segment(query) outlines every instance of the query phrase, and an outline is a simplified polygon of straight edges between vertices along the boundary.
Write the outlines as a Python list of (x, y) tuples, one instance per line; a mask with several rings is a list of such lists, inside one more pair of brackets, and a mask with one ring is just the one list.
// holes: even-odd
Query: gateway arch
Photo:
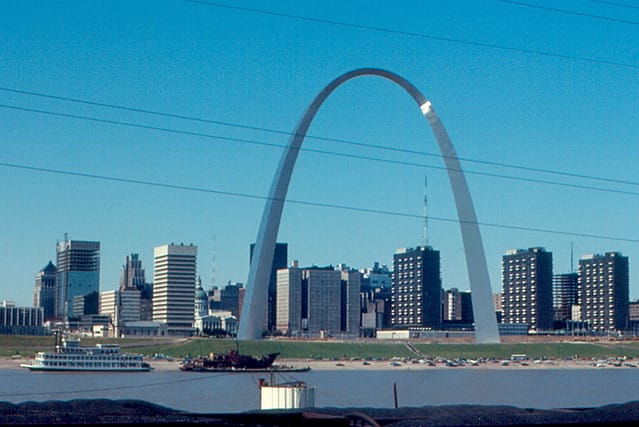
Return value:
[(438, 144), (446, 166), (454, 197), (464, 246), (465, 256), (470, 285), (476, 333), (476, 342), (481, 343), (499, 343), (499, 338), (485, 254), (473, 204), (462, 168), (449, 136), (431, 104), (416, 87), (400, 76), (386, 70), (371, 68), (363, 68), (348, 72), (331, 81), (317, 96), (305, 112), (291, 136), (276, 171), (264, 209), (251, 263), (238, 333), (238, 340), (255, 340), (261, 338), (264, 321), (266, 317), (268, 289), (276, 241), (285, 200), (291, 177), (298, 154), (311, 123), (320, 107), (330, 94), (338, 87), (349, 80), (362, 76), (378, 76), (389, 80), (401, 86), (415, 101), (430, 125)]

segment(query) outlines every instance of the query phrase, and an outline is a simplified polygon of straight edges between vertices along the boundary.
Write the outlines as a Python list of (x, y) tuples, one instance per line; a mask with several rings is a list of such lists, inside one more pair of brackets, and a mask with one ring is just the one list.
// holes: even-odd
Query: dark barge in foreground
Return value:
[(236, 351), (231, 350), (225, 354), (211, 354), (210, 357), (200, 357), (188, 359), (182, 362), (179, 369), (183, 371), (204, 372), (305, 372), (310, 370), (310, 367), (296, 367), (273, 364), (279, 353), (271, 353), (263, 356), (259, 359), (248, 355), (243, 355)]

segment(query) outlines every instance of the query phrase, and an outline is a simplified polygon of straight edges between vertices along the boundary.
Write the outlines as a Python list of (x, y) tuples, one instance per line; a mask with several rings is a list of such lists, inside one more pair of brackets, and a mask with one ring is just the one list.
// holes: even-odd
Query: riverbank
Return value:
[[(468, 369), (478, 370), (483, 369), (622, 369), (636, 369), (639, 365), (633, 360), (601, 359), (590, 360), (580, 359), (558, 359), (516, 361), (506, 360), (459, 360), (439, 359), (435, 360), (413, 359), (378, 360), (324, 360), (302, 359), (278, 359), (275, 364), (297, 367), (308, 367), (316, 371), (328, 371), (351, 370), (365, 371), (398, 370)], [(148, 360), (152, 367), (158, 371), (173, 371), (179, 369), (179, 361), (155, 360)], [(20, 364), (29, 362), (30, 358), (0, 358), (0, 370), (11, 369), (21, 369)]]
[(387, 427), (423, 426), (440, 427), (464, 425), (469, 426), (507, 426), (590, 425), (629, 426), (639, 421), (639, 403), (633, 402), (617, 405), (610, 405), (596, 408), (548, 410), (527, 409), (505, 406), (456, 405), (431, 407), (388, 409), (354, 408), (311, 408), (289, 411), (258, 411), (230, 414), (199, 414), (177, 411), (140, 400), (82, 400), (38, 402), (27, 402), (19, 404), (0, 402), (0, 418), (4, 425), (68, 425), (72, 424), (93, 425), (131, 425), (135, 424), (156, 425), (176, 424), (226, 426), (280, 426), (303, 425), (318, 427), (336, 427), (356, 425), (369, 426), (383, 425)]

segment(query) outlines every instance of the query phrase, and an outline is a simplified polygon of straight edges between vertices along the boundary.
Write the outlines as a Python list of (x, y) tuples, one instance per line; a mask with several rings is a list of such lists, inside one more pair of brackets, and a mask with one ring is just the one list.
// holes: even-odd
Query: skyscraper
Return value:
[[(276, 326), (277, 282), (277, 270), (286, 268), (288, 263), (288, 248), (287, 243), (276, 243), (271, 271), (269, 281), (268, 295), (267, 320), (265, 327), (269, 331), (274, 330)], [(250, 254), (249, 265), (252, 261), (253, 255), (255, 245), (254, 243), (250, 245)]]
[(572, 307), (577, 304), (578, 288), (578, 273), (566, 273), (564, 274), (557, 274), (553, 275), (553, 299), (554, 321), (561, 321), (572, 320)]
[(50, 260), (47, 265), (37, 273), (35, 279), (34, 302), (34, 307), (43, 309), (44, 321), (55, 319), (55, 308), (56, 282), (57, 269)]
[(100, 243), (92, 241), (81, 241), (69, 240), (65, 235), (65, 241), (57, 243), (57, 257), (56, 310), (55, 317), (61, 319), (73, 317), (73, 299), (77, 296), (83, 296), (99, 292), (100, 264)]
[[(125, 263), (122, 267), (119, 287), (120, 291), (124, 296), (122, 301), (132, 301), (137, 298), (139, 307), (137, 311), (137, 320), (152, 320), (152, 284), (146, 282), (145, 271), (142, 267), (142, 263), (137, 252), (126, 256)], [(131, 309), (126, 311), (133, 316), (132, 305)]]
[(340, 306), (340, 331), (352, 337), (359, 337), (360, 333), (361, 320), (360, 315), (360, 305), (361, 273), (357, 270), (351, 269), (342, 264), (337, 268), (341, 273)]
[(440, 270), (440, 253), (429, 246), (421, 246), (414, 248), (400, 249), (393, 255), (393, 264), (392, 307), (391, 311), (392, 325), (396, 327), (423, 327), (435, 329), (440, 329), (442, 322), (442, 290)]
[(131, 289), (136, 289), (142, 292), (146, 286), (145, 272), (142, 267), (142, 263), (137, 253), (133, 253), (126, 256), (125, 265), (124, 264), (121, 271), (120, 286), (119, 284), (120, 290)]
[(294, 336), (301, 335), (317, 336), (321, 334), (359, 336), (359, 272), (346, 269), (342, 270), (336, 269), (331, 266), (323, 267), (314, 266), (300, 269), (295, 261), (290, 268), (278, 270), (277, 319), (277, 330)]
[(629, 268), (628, 259), (617, 252), (608, 252), (603, 255), (586, 255), (579, 260), (579, 272), (578, 297), (581, 308), (581, 320), (588, 322), (592, 331), (599, 333), (622, 331), (628, 326), (629, 306)]
[[(303, 328), (311, 334), (319, 334), (323, 332), (330, 334), (339, 334), (341, 330), (341, 272), (335, 270), (332, 266), (326, 267), (314, 267), (306, 267), (302, 272), (302, 310), (303, 308), (302, 320)], [(306, 305), (306, 311), (303, 310)]]
[(194, 312), (194, 307), (196, 283), (196, 268), (197, 246), (192, 245), (176, 245), (172, 244), (159, 246), (154, 249), (154, 276), (153, 299), (153, 321), (167, 324), (168, 335), (187, 336), (193, 332)]
[(285, 334), (296, 336), (302, 334), (302, 271), (298, 266), (296, 260), (290, 268), (277, 270), (277, 293), (276, 316), (276, 329)]
[(547, 252), (544, 248), (536, 247), (535, 248), (511, 250), (504, 255), (502, 261), (502, 285), (503, 323), (528, 324), (531, 332), (548, 331), (553, 329), (552, 272), (553, 267), (552, 252)]

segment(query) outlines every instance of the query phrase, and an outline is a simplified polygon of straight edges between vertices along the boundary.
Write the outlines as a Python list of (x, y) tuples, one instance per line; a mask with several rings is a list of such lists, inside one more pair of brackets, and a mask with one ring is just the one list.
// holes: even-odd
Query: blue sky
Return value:
[[(570, 244), (574, 243), (575, 263), (582, 254), (619, 251), (630, 258), (631, 298), (639, 298), (639, 278), (634, 267), (639, 257), (637, 164), (639, 159), (639, 6), (623, 7), (597, 2), (529, 1), (534, 4), (633, 22), (626, 23), (493, 1), (471, 2), (457, 0), (380, 2), (349, 1), (295, 2), (227, 2), (213, 3), (405, 32), (391, 33), (181, 1), (93, 2), (60, 1), (52, 2), (5, 1), (0, 19), (0, 87), (290, 132), (309, 103), (331, 79), (360, 66), (385, 68), (407, 78), (433, 102), (461, 158), (616, 179), (628, 184), (552, 175), (463, 161), (467, 176), (479, 222), (627, 239), (617, 240), (481, 226), (494, 292), (500, 289), (500, 259), (506, 249), (542, 246), (553, 252), (555, 273), (570, 272)], [(215, 282), (247, 281), (249, 244), (255, 240), (264, 200), (40, 172), (8, 166), (26, 166), (262, 196), (266, 197), (282, 148), (89, 121), (6, 108), (17, 107), (284, 145), (286, 135), (98, 107), (0, 90), (0, 215), (1, 249), (0, 298), (31, 305), (35, 273), (55, 257), (55, 245), (67, 232), (71, 239), (102, 242), (101, 290), (116, 289), (125, 255), (138, 251), (151, 281), (153, 246), (173, 242), (199, 245), (198, 268), (206, 287), (211, 285), (215, 245)], [(418, 163), (421, 167), (301, 152), (288, 195), (292, 199), (422, 215), (425, 172), (428, 176), (429, 243), (441, 251), (443, 287), (468, 288), (459, 226), (436, 218), (457, 217), (441, 157), (358, 148), (334, 142), (308, 138), (307, 148)], [(420, 219), (287, 204), (278, 239), (289, 243), (289, 257), (305, 265), (343, 263), (361, 269), (377, 261), (391, 265), (394, 250), (421, 244), (423, 223)], [(438, 151), (433, 135), (409, 96), (388, 81), (368, 76), (344, 84), (327, 100), (311, 127), (310, 134), (433, 154)], [(552, 185), (530, 181), (541, 180), (573, 185)], [(574, 187), (602, 187), (613, 192)]]

